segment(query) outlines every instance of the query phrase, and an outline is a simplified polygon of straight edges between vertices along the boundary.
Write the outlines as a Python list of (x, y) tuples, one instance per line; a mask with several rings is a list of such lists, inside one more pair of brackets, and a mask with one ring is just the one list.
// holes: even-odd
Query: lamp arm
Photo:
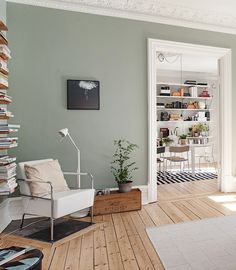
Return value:
[(68, 132), (68, 137), (69, 137), (72, 143), (78, 152), (80, 152), (79, 148), (78, 147)]

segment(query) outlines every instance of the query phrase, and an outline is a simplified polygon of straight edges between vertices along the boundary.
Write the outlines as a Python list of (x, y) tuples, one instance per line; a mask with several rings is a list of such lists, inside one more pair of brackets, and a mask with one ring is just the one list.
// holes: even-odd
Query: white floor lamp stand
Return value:
[[(63, 140), (67, 135), (75, 148), (77, 152), (77, 176), (76, 174), (77, 180), (77, 187), (79, 188), (81, 187), (80, 184), (80, 151), (78, 147), (69, 133), (68, 128), (64, 128), (59, 131), (59, 135), (60, 134)], [(86, 209), (76, 212), (70, 215), (73, 218), (80, 218), (84, 217), (88, 215), (89, 210), (87, 207)], [(70, 173), (66, 173), (69, 174), (70, 174)], [(71, 173), (72, 174), (73, 176), (73, 173)]]

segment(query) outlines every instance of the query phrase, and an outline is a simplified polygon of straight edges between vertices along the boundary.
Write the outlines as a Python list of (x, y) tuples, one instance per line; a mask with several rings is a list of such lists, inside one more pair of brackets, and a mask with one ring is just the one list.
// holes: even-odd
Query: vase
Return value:
[(124, 193), (130, 192), (132, 188), (132, 181), (125, 181), (127, 182), (119, 183), (118, 182), (119, 192)]

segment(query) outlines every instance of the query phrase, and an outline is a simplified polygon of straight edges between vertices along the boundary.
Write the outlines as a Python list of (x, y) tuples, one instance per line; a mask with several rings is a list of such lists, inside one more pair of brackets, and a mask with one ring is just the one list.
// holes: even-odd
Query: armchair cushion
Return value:
[[(32, 181), (36, 181), (40, 180), (45, 182), (49, 181), (51, 182), (53, 187), (53, 191), (56, 193), (57, 192), (68, 191), (69, 189), (60, 166), (58, 160), (54, 160), (50, 161), (47, 161), (42, 163), (31, 165), (24, 164), (26, 165), (24, 165), (26, 177)], [(30, 185), (31, 194), (34, 196), (38, 196), (41, 197), (50, 194), (51, 190), (50, 186), (51, 185), (37, 182), (31, 182)]]

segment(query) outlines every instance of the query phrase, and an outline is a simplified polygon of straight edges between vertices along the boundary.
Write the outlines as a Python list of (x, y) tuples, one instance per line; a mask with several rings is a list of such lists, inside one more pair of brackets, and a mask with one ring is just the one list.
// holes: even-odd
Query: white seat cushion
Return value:
[[(86, 208), (93, 206), (94, 201), (95, 189), (78, 189), (76, 190), (72, 190), (60, 192), (54, 194), (54, 207), (53, 218), (59, 218)], [(29, 213), (42, 216), (51, 217), (51, 205), (50, 200), (35, 199), (23, 198), (24, 210), (25, 213)], [(46, 196), (43, 198), (50, 198), (50, 196)]]

